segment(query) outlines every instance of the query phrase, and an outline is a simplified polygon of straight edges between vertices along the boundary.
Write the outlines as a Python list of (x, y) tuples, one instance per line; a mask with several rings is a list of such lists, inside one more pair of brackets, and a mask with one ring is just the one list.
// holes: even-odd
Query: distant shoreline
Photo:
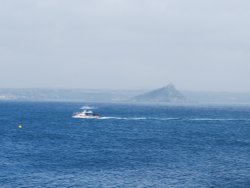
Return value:
[(140, 95), (143, 91), (138, 90), (134, 91), (116, 90), (93, 90), (95, 91), (88, 90), (84, 90), (58, 89), (0, 89), (0, 101), (18, 101), (53, 102), (82, 102), (105, 103), (133, 104), (144, 105), (144, 104), (149, 105), (170, 105), (174, 106), (191, 105), (250, 105), (250, 93), (241, 93), (219, 92), (206, 92), (186, 91), (182, 91), (183, 95), (189, 100), (185, 102), (170, 102), (172, 103), (164, 102), (147, 102), (147, 100), (142, 102), (132, 100), (134, 96)]

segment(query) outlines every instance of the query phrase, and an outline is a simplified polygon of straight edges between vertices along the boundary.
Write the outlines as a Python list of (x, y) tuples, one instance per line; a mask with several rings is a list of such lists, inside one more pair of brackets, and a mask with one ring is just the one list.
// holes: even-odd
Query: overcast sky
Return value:
[(250, 0), (244, 0), (99, 0), (0, 0), (0, 88), (77, 88), (110, 89), (151, 89), (163, 86), (170, 82), (174, 83), (181, 90), (231, 91), (250, 92)]

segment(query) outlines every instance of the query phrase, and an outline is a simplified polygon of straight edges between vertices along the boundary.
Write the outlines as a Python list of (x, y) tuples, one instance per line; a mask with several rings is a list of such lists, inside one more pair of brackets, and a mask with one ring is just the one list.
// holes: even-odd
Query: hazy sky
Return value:
[(170, 82), (174, 83), (179, 89), (186, 90), (231, 91), (250, 92), (250, 0), (132, 0), (0, 0), (0, 87), (9, 88), (41, 88), (89, 88), (112, 89), (148, 89), (160, 87)]

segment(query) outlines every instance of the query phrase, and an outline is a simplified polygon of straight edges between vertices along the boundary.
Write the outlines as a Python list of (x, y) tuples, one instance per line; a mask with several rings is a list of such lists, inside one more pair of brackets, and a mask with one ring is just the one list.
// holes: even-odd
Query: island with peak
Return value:
[(177, 90), (173, 84), (169, 84), (164, 87), (142, 94), (136, 96), (131, 99), (135, 102), (158, 103), (182, 103), (187, 102), (187, 98), (179, 91)]

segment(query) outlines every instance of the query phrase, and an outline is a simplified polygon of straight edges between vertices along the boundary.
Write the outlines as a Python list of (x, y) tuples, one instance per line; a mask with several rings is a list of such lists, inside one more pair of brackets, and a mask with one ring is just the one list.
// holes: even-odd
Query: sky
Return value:
[(0, 0), (0, 88), (75, 88), (98, 89), (152, 89), (164, 86), (170, 82), (175, 84), (177, 88), (182, 90), (211, 91), (250, 92), (250, 0), (244, 0), (144, 0), (12, 0)]

